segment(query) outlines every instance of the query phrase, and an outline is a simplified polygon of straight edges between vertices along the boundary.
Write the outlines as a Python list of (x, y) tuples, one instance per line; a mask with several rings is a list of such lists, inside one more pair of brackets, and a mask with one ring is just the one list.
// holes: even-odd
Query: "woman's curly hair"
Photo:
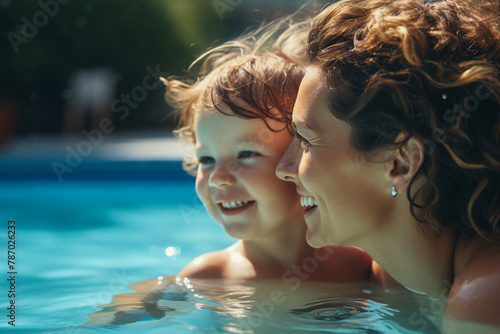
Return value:
[[(194, 78), (187, 77), (181, 78), (171, 77), (162, 80), (166, 86), (166, 100), (174, 109), (179, 118), (178, 126), (174, 133), (183, 141), (190, 144), (196, 144), (194, 124), (196, 114), (205, 110), (217, 110), (222, 113), (249, 119), (261, 118), (272, 131), (280, 131), (286, 128), (291, 131), (290, 124), (292, 112), (300, 83), (305, 73), (307, 61), (306, 54), (307, 38), (310, 27), (310, 20), (297, 21), (292, 15), (283, 19), (274, 21), (240, 37), (208, 50), (191, 64), (190, 71), (195, 67), (200, 67)], [(193, 174), (197, 166), (197, 160), (187, 158), (184, 162), (184, 169)], [(265, 119), (274, 119), (284, 124), (282, 129), (271, 129)], [(230, 114), (226, 110), (226, 106), (231, 110)]]
[[(444, 228), (452, 226), (469, 236), (497, 242), (500, 238), (500, 151), (500, 14), (498, 1), (470, 0), (419, 1), (415, 0), (345, 0), (332, 4), (316, 17), (309, 36), (308, 56), (311, 63), (325, 72), (330, 89), (329, 106), (333, 115), (349, 123), (352, 130), (352, 144), (368, 157), (384, 149), (402, 147), (410, 137), (415, 136), (423, 142), (426, 154), (423, 163), (410, 184), (407, 194), (411, 204), (412, 215), (438, 233)], [(414, 181), (422, 176), (425, 181), (424, 185), (411, 191)], [(395, 142), (399, 133), (407, 134), (404, 140)]]

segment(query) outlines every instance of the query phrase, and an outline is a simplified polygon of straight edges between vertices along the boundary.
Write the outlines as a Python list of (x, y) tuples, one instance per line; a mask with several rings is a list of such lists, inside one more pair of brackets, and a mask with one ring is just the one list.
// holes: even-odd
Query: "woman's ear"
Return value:
[[(414, 136), (411, 136), (403, 146), (396, 151), (392, 157), (392, 166), (390, 166), (390, 171), (389, 175), (390, 181), (397, 193), (404, 193), (407, 189), (411, 181), (424, 161), (424, 155), (425, 153), (423, 144), (421, 140)], [(400, 133), (396, 139), (396, 142), (405, 138), (405, 133)]]

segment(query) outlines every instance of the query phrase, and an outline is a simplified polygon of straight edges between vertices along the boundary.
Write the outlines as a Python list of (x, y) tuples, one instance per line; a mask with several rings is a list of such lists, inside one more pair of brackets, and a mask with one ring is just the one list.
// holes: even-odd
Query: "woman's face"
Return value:
[(295, 183), (302, 202), (314, 204), (304, 214), (308, 226), (307, 237), (308, 243), (314, 247), (343, 244), (360, 245), (363, 239), (383, 229), (383, 224), (387, 219), (388, 205), (391, 197), (389, 184), (384, 176), (384, 164), (367, 161), (350, 143), (351, 130), (349, 125), (333, 116), (328, 108), (328, 89), (325, 76), (321, 70), (314, 68), (309, 69), (301, 84), (293, 113), (293, 122), (296, 129), (296, 136), (277, 166), (277, 174), (281, 179)]

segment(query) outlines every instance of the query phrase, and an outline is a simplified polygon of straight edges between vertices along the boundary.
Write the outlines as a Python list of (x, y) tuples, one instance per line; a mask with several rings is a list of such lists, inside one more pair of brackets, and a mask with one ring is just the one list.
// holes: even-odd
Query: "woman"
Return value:
[(305, 213), (308, 242), (314, 247), (349, 244), (361, 247), (397, 281), (412, 290), (446, 302), (444, 313), (448, 319), (460, 319), (500, 327), (500, 66), (500, 15), (498, 2), (473, 0), (424, 2), (420, 1), (360, 0), (343, 0), (332, 5), (317, 16), (310, 32), (308, 48), (311, 66), (301, 84), (293, 114), (296, 137), (278, 165), (277, 173), (280, 178), (296, 183), (298, 193), (310, 207)]

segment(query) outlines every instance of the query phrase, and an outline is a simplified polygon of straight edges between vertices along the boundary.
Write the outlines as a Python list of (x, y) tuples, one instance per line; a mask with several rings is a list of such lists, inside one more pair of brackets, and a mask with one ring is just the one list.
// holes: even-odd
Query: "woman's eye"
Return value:
[(296, 131), (294, 131), (294, 134), (296, 138), (300, 140), (302, 149), (306, 152), (307, 152), (310, 145), (309, 141), (308, 141), (303, 137)]
[(198, 161), (200, 165), (204, 165), (213, 164), (215, 161), (215, 159), (211, 157), (205, 156), (203, 156), (199, 158), (198, 157)]
[(243, 159), (257, 157), (262, 155), (256, 152), (250, 151), (242, 151), (238, 154), (238, 158), (242, 158)]

